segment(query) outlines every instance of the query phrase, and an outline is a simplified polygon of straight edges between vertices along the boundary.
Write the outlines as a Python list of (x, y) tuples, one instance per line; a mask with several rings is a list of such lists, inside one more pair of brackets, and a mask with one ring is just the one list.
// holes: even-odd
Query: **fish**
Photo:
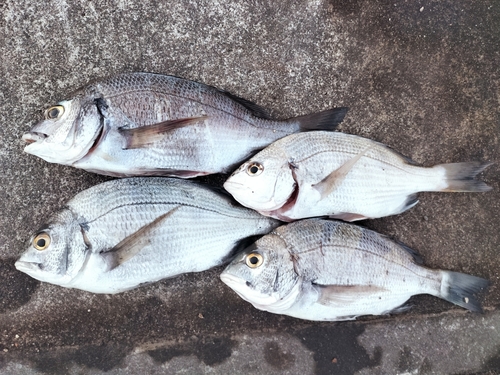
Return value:
[(405, 311), (408, 307), (403, 305), (412, 295), (429, 294), (446, 300), (473, 312), (482, 312), (482, 307), (476, 296), (488, 287), (489, 281), (479, 277), (451, 271), (429, 269), (422, 265), (422, 259), (415, 251), (404, 245), (374, 231), (347, 222), (314, 218), (297, 221), (279, 227), (261, 238), (237, 255), (220, 275), (221, 280), (241, 297), (258, 309), (277, 314), (288, 315), (297, 318), (316, 321), (333, 321), (352, 320), (364, 315), (383, 315)]
[(310, 217), (326, 217), (348, 221), (378, 218), (401, 213), (418, 204), (417, 193), (427, 191), (462, 192), (485, 192), (492, 189), (487, 184), (473, 178), (493, 163), (476, 161), (435, 165), (429, 168), (417, 166), (414, 162), (383, 144), (363, 137), (339, 132), (316, 131), (289, 135), (273, 143), (245, 162), (231, 174), (223, 186), (238, 202), (261, 213), (287, 222)]
[(31, 237), (26, 250), (15, 264), (17, 269), (40, 281), (96, 293), (116, 294), (152, 282), (190, 272), (200, 272), (228, 262), (235, 253), (257, 237), (267, 233), (280, 224), (277, 220), (264, 217), (254, 211), (241, 207), (226, 193), (218, 192), (207, 186), (187, 180), (162, 177), (134, 177), (114, 180), (102, 183), (79, 193), (60, 210), (52, 215)]
[(164, 176), (188, 178), (218, 173), (228, 173), (252, 155), (277, 139), (295, 132), (321, 129), (332, 130), (342, 121), (347, 112), (346, 106), (281, 121), (272, 120), (264, 109), (253, 103), (222, 90), (203, 84), (172, 76), (149, 73), (134, 72), (120, 74), (85, 86), (69, 95), (69, 99), (63, 100), (45, 110), (44, 119), (21, 137), (27, 144), (23, 150), (27, 153), (40, 157), (48, 162), (71, 166), (95, 173), (117, 177), (148, 176)]

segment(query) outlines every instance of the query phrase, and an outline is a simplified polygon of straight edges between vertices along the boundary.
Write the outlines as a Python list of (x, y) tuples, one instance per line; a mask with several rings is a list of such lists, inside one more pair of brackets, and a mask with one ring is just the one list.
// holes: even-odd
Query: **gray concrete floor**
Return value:
[[(500, 270), (498, 216), (500, 204), (499, 167), (500, 3), (496, 1), (359, 1), (284, 0), (280, 1), (206, 0), (155, 1), (121, 0), (49, 0), (45, 2), (4, 0), (0, 4), (0, 181), (0, 374), (162, 374), (166, 373), (193, 374), (489, 374), (500, 373)], [(338, 106), (350, 106), (350, 113), (339, 130), (375, 139), (391, 146), (426, 167), (438, 163), (477, 160), (498, 161), (480, 176), (495, 189), (487, 194), (421, 193), (419, 205), (402, 215), (361, 223), (408, 244), (423, 255), (426, 265), (483, 276), (493, 283), (483, 299), (485, 314), (472, 314), (430, 296), (413, 297), (411, 310), (399, 315), (340, 323), (316, 323), (260, 312), (239, 298), (217, 279), (221, 269), (178, 277), (117, 295), (97, 295), (38, 282), (15, 270), (13, 265), (33, 230), (74, 194), (106, 179), (72, 168), (52, 165), (22, 152), (21, 134), (41, 117), (42, 110), (87, 82), (125, 71), (143, 71), (171, 74), (217, 86), (268, 108), (275, 117), (285, 118)]]

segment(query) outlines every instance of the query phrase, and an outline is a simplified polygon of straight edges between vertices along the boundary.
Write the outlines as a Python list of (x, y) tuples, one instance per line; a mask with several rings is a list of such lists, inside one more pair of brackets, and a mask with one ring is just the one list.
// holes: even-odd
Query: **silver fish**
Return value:
[(403, 311), (406, 307), (400, 307), (412, 296), (418, 294), (430, 294), (475, 312), (481, 312), (481, 306), (475, 295), (488, 286), (488, 280), (456, 272), (429, 269), (421, 265), (422, 260), (414, 251), (373, 231), (343, 222), (315, 219), (309, 219), (282, 226), (260, 239), (236, 257), (221, 274), (221, 279), (241, 297), (260, 310), (311, 320), (350, 320), (362, 315), (379, 315)]
[(248, 237), (267, 233), (280, 224), (276, 220), (264, 217), (253, 211), (234, 205), (229, 197), (215, 192), (204, 186), (188, 181), (158, 177), (146, 178), (139, 177), (105, 182), (79, 193), (60, 211), (51, 217), (46, 224), (32, 236), (29, 247), (15, 264), (16, 268), (39, 280), (71, 288), (76, 288), (96, 293), (116, 293), (131, 289), (143, 284), (189, 272), (203, 271), (228, 261), (234, 252), (247, 241)]
[(403, 156), (382, 144), (362, 137), (336, 132), (314, 132), (294, 134), (278, 140), (240, 166), (225, 183), (224, 187), (238, 202), (263, 214), (287, 221), (310, 217), (325, 216), (350, 221), (387, 216), (400, 213), (414, 206), (417, 202), (416, 193), (424, 191), (484, 192), (492, 189), (483, 182), (472, 179), (491, 163), (473, 162), (442, 164), (429, 168), (419, 167)]
[(23, 136), (23, 140), (28, 143), (24, 150), (49, 162), (73, 166), (92, 172), (119, 177), (143, 175), (159, 175), (185, 178), (230, 171), (258, 150), (278, 139), (294, 132), (319, 129), (332, 130), (340, 123), (347, 112), (347, 108), (338, 108), (282, 121), (271, 120), (262, 108), (250, 102), (210, 86), (171, 76), (147, 73), (130, 73), (119, 75), (84, 87), (71, 95), (71, 99), (62, 101), (46, 110), (44, 119)]

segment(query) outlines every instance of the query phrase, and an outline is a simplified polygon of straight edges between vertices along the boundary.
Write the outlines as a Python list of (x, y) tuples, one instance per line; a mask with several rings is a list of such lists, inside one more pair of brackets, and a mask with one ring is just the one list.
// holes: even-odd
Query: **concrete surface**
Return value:
[[(496, 1), (360, 1), (281, 0), (275, 1), (217, 0), (144, 1), (132, 0), (49, 0), (44, 2), (4, 0), (0, 4), (0, 184), (0, 374), (162, 374), (166, 373), (203, 374), (500, 374), (500, 270), (498, 216), (500, 206), (499, 165), (500, 3)], [(218, 281), (219, 269), (172, 279), (114, 296), (92, 294), (41, 283), (15, 270), (12, 263), (24, 249), (32, 231), (74, 194), (105, 179), (76, 169), (50, 164), (22, 152), (21, 134), (40, 118), (43, 110), (86, 82), (126, 71), (144, 71), (171, 74), (217, 86), (268, 108), (275, 117), (285, 118), (342, 105), (351, 107), (341, 131), (366, 136), (389, 145), (423, 165), (470, 160), (498, 161), (480, 176), (495, 189), (487, 194), (421, 193), (419, 205), (402, 215), (362, 223), (402, 241), (421, 253), (427, 265), (487, 277), (493, 284), (483, 299), (485, 314), (471, 314), (429, 295), (411, 298), (412, 310), (399, 315), (342, 323), (316, 323), (259, 312)], [(219, 184), (222, 177), (208, 179)]]

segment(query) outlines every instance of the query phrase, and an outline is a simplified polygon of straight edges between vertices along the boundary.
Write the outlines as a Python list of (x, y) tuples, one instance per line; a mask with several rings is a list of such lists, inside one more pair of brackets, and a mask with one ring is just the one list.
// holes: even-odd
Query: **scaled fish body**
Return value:
[(133, 178), (109, 181), (93, 187), (78, 194), (60, 211), (53, 215), (43, 227), (32, 236), (29, 247), (15, 264), (17, 269), (39, 280), (67, 287), (85, 290), (96, 293), (115, 293), (134, 288), (142, 284), (185, 273), (202, 271), (227, 262), (232, 255), (251, 236), (266, 234), (279, 224), (276, 220), (264, 217), (253, 211), (233, 205), (228, 197), (217, 193), (204, 186), (187, 181), (157, 177), (145, 178)]
[(119, 75), (85, 87), (75, 92), (70, 100), (62, 101), (45, 111), (45, 118), (22, 137), (28, 144), (25, 148), (25, 152), (38, 156), (49, 162), (69, 165), (92, 172), (114, 176), (160, 175), (186, 178), (229, 171), (258, 150), (282, 137), (297, 131), (317, 129), (332, 130), (345, 116), (347, 108), (339, 108), (283, 121), (273, 121), (256, 105), (210, 86), (170, 76), (147, 73), (130, 73)]
[(327, 132), (319, 131), (291, 135), (277, 141), (254, 156), (231, 175), (224, 185), (225, 189), (233, 195), (235, 199), (245, 206), (252, 208), (265, 215), (288, 221), (309, 217), (328, 216), (348, 221), (382, 217), (403, 212), (417, 203), (416, 193), (423, 191), (450, 191), (481, 192), (491, 190), (484, 182), (472, 179), (490, 163), (472, 162), (436, 165), (430, 169), (413, 165), (409, 160), (382, 144), (362, 137), (336, 132)]
[(486, 279), (455, 272), (429, 269), (420, 265), (421, 259), (410, 249), (370, 230), (342, 222), (316, 219), (309, 219), (282, 226), (260, 239), (237, 256), (221, 274), (221, 280), (234, 290), (239, 296), (261, 310), (311, 320), (350, 320), (362, 315), (378, 315), (401, 311), (406, 308), (398, 308), (412, 296), (418, 294), (431, 294), (478, 313), (482, 308), (474, 295), (489, 285)]

